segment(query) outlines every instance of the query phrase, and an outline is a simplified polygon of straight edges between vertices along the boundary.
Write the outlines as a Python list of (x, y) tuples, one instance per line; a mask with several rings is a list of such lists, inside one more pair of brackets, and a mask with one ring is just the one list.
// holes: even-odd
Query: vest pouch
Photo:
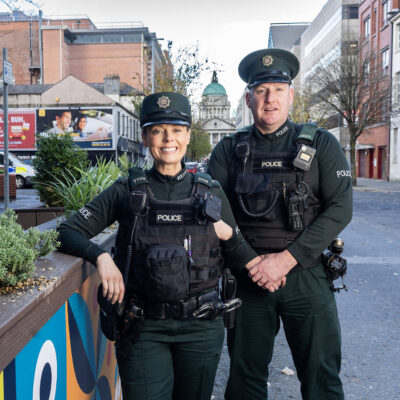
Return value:
[(188, 254), (183, 246), (172, 244), (162, 244), (149, 247), (146, 252), (145, 279), (144, 288), (145, 286), (145, 295), (150, 302), (175, 302), (186, 299), (188, 295), (189, 287), (190, 263)]
[[(258, 218), (262, 217), (268, 220), (272, 220), (275, 218), (274, 205), (276, 201), (275, 190), (269, 180), (268, 176), (264, 174), (240, 174), (237, 178), (235, 190), (239, 197), (239, 204), (243, 211), (249, 216), (247, 213), (255, 214), (254, 217)], [(262, 216), (257, 214), (263, 213), (271, 207), (272, 206), (271, 210)], [(242, 208), (245, 207), (245, 212)]]
[(117, 341), (120, 337), (120, 329), (122, 318), (117, 312), (116, 303), (113, 305), (107, 298), (103, 296), (103, 287), (101, 283), (98, 288), (97, 296), (97, 300), (100, 307), (100, 321), (101, 329), (104, 335), (108, 339), (112, 341)]

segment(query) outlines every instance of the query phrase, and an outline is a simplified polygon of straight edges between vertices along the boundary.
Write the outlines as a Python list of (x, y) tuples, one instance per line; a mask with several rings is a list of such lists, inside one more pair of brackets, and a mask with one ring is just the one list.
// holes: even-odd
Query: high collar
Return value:
[(150, 169), (149, 174), (159, 181), (165, 183), (175, 183), (183, 181), (186, 176), (188, 175), (188, 171), (186, 170), (185, 165), (182, 161), (181, 163), (181, 167), (182, 166), (181, 170), (175, 175), (174, 176), (161, 174), (154, 166)]
[(276, 140), (285, 136), (289, 132), (290, 128), (290, 121), (291, 120), (287, 119), (284, 124), (280, 126), (277, 130), (271, 133), (265, 134), (263, 134), (254, 124), (254, 128), (253, 130), (256, 136), (260, 138), (266, 138), (270, 140)]

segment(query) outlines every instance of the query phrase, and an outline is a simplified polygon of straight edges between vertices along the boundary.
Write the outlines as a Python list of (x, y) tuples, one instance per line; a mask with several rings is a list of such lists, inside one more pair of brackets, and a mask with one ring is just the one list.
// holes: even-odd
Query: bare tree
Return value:
[[(180, 93), (188, 97), (192, 105), (192, 116), (194, 121), (196, 118), (197, 106), (195, 99), (201, 88), (201, 84), (200, 77), (204, 72), (215, 71), (219, 70), (216, 64), (205, 57), (201, 56), (198, 43), (179, 48), (175, 51), (173, 48), (173, 42), (169, 40), (167, 50), (164, 51), (164, 59), (161, 65), (155, 72), (154, 78), (156, 91), (167, 91)], [(192, 146), (194, 150), (192, 156), (201, 157), (211, 151), (204, 144), (203, 135), (198, 125), (194, 122), (192, 128), (192, 133), (193, 143), (188, 147)], [(151, 93), (151, 88), (144, 85), (141, 89), (141, 93), (137, 95), (133, 95), (132, 101), (137, 112), (140, 113), (140, 109), (143, 97)]]
[(387, 122), (389, 117), (389, 103), (390, 99), (389, 82), (386, 76), (387, 72), (382, 68), (378, 58), (374, 53), (367, 53), (362, 51), (356, 41), (346, 42), (347, 47), (343, 49), (333, 60), (325, 65), (318, 66), (308, 80), (308, 84), (318, 106), (326, 109), (327, 114), (339, 114), (347, 127), (349, 137), (351, 166), (353, 185), (356, 185), (356, 140), (371, 125)]
[(37, 1), (33, 0), (0, 0), (0, 4), (3, 4), (12, 12), (25, 10), (27, 6), (32, 6), (38, 9), (40, 8), (40, 4)]
[(205, 57), (201, 56), (198, 43), (192, 44), (179, 48), (175, 51), (173, 48), (173, 43), (171, 40), (168, 44), (167, 54), (172, 62), (172, 69), (170, 64), (163, 65), (156, 73), (155, 78), (157, 89), (161, 91), (174, 91), (182, 94), (190, 98), (194, 97), (199, 89), (200, 81), (200, 76), (207, 71), (216, 70), (216, 64)]
[[(207, 57), (202, 57), (200, 51), (198, 43), (181, 47), (176, 50), (173, 47), (173, 41), (168, 41), (167, 50), (164, 50), (164, 56), (154, 73), (155, 91), (170, 91), (180, 93), (190, 98), (196, 95), (199, 88), (201, 74), (206, 71), (217, 70), (215, 63), (210, 61)], [(147, 95), (151, 93), (151, 88), (149, 84), (143, 83), (139, 89), (143, 95)], [(134, 79), (139, 79), (139, 74), (135, 75)], [(146, 57), (151, 57), (148, 53)]]

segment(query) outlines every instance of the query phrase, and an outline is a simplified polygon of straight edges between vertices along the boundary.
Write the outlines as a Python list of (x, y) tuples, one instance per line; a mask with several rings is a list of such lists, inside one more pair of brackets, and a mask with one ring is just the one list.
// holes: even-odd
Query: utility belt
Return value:
[(122, 337), (129, 336), (133, 342), (139, 337), (144, 319), (156, 319), (160, 320), (169, 319), (178, 319), (182, 320), (192, 318), (200, 320), (211, 320), (223, 315), (225, 328), (232, 328), (234, 324), (234, 311), (241, 306), (242, 302), (239, 298), (236, 298), (236, 280), (230, 273), (229, 269), (226, 268), (219, 288), (195, 297), (175, 302), (161, 303), (154, 303), (134, 295), (127, 298), (121, 305), (117, 303), (113, 305), (102, 295), (102, 286), (100, 285), (98, 289), (98, 300), (100, 307), (100, 319), (102, 331), (108, 339), (113, 341), (118, 340)]
[(233, 299), (223, 302), (216, 289), (211, 291), (201, 295), (177, 302), (169, 303), (164, 303), (142, 302), (138, 299), (134, 297), (131, 304), (140, 309), (144, 319), (188, 319), (192, 318), (199, 319), (213, 319), (227, 312), (230, 312), (242, 305), (240, 299)]

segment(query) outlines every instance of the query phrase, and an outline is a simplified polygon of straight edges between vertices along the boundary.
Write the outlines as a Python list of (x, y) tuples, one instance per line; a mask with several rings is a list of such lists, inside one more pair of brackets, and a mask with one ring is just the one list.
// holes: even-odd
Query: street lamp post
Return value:
[(4, 150), (4, 209), (7, 210), (9, 203), (9, 168), (8, 151), (9, 153), (8, 138), (8, 85), (13, 83), (12, 68), (12, 64), (7, 61), (7, 48), (3, 48), (3, 128)]

